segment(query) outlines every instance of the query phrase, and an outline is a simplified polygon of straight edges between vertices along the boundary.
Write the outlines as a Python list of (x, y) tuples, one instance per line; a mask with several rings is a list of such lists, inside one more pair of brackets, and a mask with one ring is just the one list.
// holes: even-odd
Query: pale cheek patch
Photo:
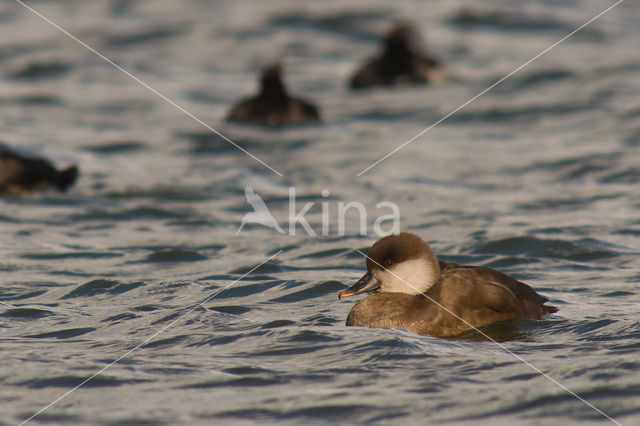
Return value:
[(383, 279), (381, 280), (382, 284), (381, 289), (385, 292), (389, 292), (411, 294), (419, 294), (419, 287), (415, 285), (412, 281), (407, 279), (396, 271), (397, 270), (392, 269), (391, 271), (387, 271), (383, 273)]
[(398, 277), (400, 277), (394, 270), (393, 272), (386, 270), (375, 270), (373, 273), (374, 277), (381, 283), (381, 291), (384, 292), (402, 293), (411, 294), (417, 294), (418, 292), (413, 289), (405, 283)]
[(388, 272), (375, 269), (372, 273), (375, 279), (382, 283), (384, 283), (385, 280), (388, 279), (387, 276)]
[(416, 259), (414, 260), (406, 261), (396, 265), (389, 270), (384, 272), (384, 278), (380, 281), (383, 283), (382, 288), (383, 291), (395, 292), (411, 294), (416, 294), (428, 290), (438, 279), (437, 272), (426, 259)]

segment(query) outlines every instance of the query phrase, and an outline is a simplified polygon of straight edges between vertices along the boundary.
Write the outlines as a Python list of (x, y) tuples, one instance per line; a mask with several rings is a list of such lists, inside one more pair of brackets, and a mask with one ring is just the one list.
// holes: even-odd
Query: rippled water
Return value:
[[(597, 1), (488, 3), (448, 1), (340, 2), (65, 1), (27, 3), (282, 173), (279, 177), (12, 0), (0, 4), (0, 139), (24, 151), (47, 156), (57, 164), (78, 163), (83, 175), (68, 194), (47, 193), (0, 200), (0, 424), (18, 424), (138, 345), (146, 343), (33, 419), (32, 423), (89, 424), (323, 423), (327, 422), (549, 424), (608, 422), (606, 418), (490, 341), (446, 340), (417, 336), (403, 330), (347, 328), (342, 324), (354, 300), (337, 301), (337, 293), (363, 274), (364, 262), (357, 249), (367, 249), (376, 238), (372, 226), (379, 201), (392, 201), (401, 208), (401, 228), (422, 235), (443, 259), (495, 267), (531, 284), (561, 309), (547, 321), (522, 323), (520, 335), (502, 345), (623, 424), (640, 423), (639, 245), (640, 241), (640, 78), (638, 2), (626, 1), (359, 178), (359, 172), (609, 6)], [(354, 67), (377, 49), (377, 39), (395, 18), (414, 18), (430, 46), (449, 66), (454, 78), (442, 85), (348, 93), (345, 82)], [(323, 125), (274, 130), (228, 125), (222, 120), (231, 103), (254, 90), (257, 70), (267, 61), (283, 57), (290, 89), (317, 101), (324, 115)], [(321, 234), (321, 202), (328, 203), (331, 219), (330, 235), (309, 236), (300, 226), (293, 237), (254, 224), (235, 235), (242, 216), (250, 210), (243, 195), (245, 185), (252, 185), (286, 228), (289, 186), (295, 186), (299, 210), (306, 202), (316, 202), (306, 219)], [(335, 224), (337, 202), (361, 201), (369, 211), (368, 235), (360, 237), (357, 216), (349, 215), (348, 236), (339, 236)], [(203, 307), (190, 308), (216, 294)], [(250, 270), (281, 250), (270, 262)]]

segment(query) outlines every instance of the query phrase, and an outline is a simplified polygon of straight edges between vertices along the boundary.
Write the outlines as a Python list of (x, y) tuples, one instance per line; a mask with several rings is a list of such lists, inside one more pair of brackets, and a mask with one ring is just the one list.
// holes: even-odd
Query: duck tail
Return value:
[(57, 187), (62, 191), (66, 191), (75, 181), (77, 177), (78, 173), (78, 168), (74, 165), (60, 172), (58, 176), (58, 180)]
[(524, 306), (524, 314), (525, 318), (540, 320), (546, 319), (549, 315), (558, 311), (557, 307), (550, 305), (544, 305), (549, 300), (545, 297), (541, 297), (538, 301), (532, 303), (531, 301), (525, 301)]

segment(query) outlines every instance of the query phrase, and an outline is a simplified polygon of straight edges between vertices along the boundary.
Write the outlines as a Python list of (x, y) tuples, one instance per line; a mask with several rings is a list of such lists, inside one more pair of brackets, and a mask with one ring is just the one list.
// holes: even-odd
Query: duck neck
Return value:
[(261, 88), (260, 97), (267, 98), (271, 100), (285, 99), (287, 96), (287, 92), (285, 87), (281, 80), (279, 75), (265, 75), (262, 79), (262, 84)]
[(440, 277), (440, 271), (438, 263), (434, 255), (433, 259), (429, 257), (424, 257), (414, 260), (414, 265), (407, 265), (407, 272), (405, 272), (405, 280), (411, 284), (414, 288), (415, 294), (424, 293), (427, 291), (437, 283)]
[(412, 48), (407, 40), (401, 39), (403, 40), (388, 40), (385, 48), (384, 55), (389, 62), (398, 65), (404, 65), (410, 62), (415, 54)]

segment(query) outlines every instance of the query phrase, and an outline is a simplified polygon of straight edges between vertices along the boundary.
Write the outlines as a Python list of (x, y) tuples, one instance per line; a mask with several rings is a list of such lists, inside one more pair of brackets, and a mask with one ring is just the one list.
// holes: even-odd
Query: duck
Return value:
[(27, 157), (17, 153), (5, 146), (0, 146), (0, 193), (18, 193), (29, 191), (53, 189), (59, 191), (66, 191), (76, 180), (78, 173), (78, 169), (75, 164), (63, 170), (58, 170), (46, 159), (34, 157)]
[(228, 113), (227, 121), (242, 123), (250, 123), (275, 127), (298, 124), (320, 122), (320, 109), (308, 100), (290, 95), (282, 80), (282, 66), (278, 61), (265, 67), (262, 71), (260, 81), (261, 87), (258, 94), (238, 102)]
[(382, 53), (367, 62), (350, 77), (349, 86), (353, 89), (362, 89), (377, 86), (390, 86), (417, 83), (435, 83), (444, 80), (447, 75), (440, 60), (431, 54), (424, 52), (420, 45), (420, 35), (414, 26), (410, 23), (402, 21), (394, 25), (384, 38)]
[(549, 299), (539, 294), (530, 286), (496, 270), (487, 267), (462, 265), (438, 260), (429, 246), (422, 238), (414, 234), (406, 232), (387, 236), (377, 241), (371, 248), (366, 259), (367, 272), (355, 284), (339, 293), (339, 299), (368, 292), (372, 293), (354, 305), (346, 318), (346, 326), (381, 328), (403, 328), (420, 335), (443, 338), (458, 336), (492, 324), (523, 318), (541, 320), (558, 311), (556, 307), (545, 304)]

